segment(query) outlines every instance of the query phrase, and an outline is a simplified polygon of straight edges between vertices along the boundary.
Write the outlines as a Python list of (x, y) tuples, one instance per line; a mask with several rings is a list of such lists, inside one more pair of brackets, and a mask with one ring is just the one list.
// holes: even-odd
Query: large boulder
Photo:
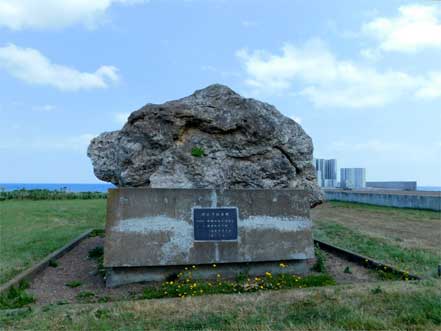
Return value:
[(274, 106), (252, 99), (244, 98), (226, 86), (216, 84), (197, 91), (187, 97), (162, 104), (148, 104), (130, 115), (127, 122), (120, 131), (106, 132), (93, 139), (88, 147), (88, 155), (92, 161), (95, 175), (101, 180), (110, 182), (120, 187), (185, 188), (218, 188), (222, 189), (257, 188), (286, 188), (305, 189), (310, 196), (312, 207), (323, 200), (323, 196), (316, 182), (315, 170), (312, 164), (313, 143), (311, 139), (298, 123), (280, 113)]

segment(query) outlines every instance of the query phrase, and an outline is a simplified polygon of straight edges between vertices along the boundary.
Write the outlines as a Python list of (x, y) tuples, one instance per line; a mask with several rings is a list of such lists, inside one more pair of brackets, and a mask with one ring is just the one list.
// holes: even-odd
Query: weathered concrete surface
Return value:
[(226, 86), (216, 84), (197, 91), (187, 97), (162, 104), (148, 104), (131, 114), (121, 131), (106, 132), (93, 139), (88, 149), (88, 155), (92, 161), (95, 175), (102, 180), (111, 182), (119, 187), (188, 188), (238, 189), (243, 188), (281, 189), (286, 188), (307, 190), (311, 207), (322, 202), (323, 195), (316, 182), (315, 170), (312, 164), (313, 146), (311, 139), (298, 123), (280, 113), (274, 106), (252, 99), (244, 98)]
[(392, 207), (405, 208), (424, 209), (437, 211), (441, 211), (441, 192), (408, 191), (366, 190), (350, 190), (326, 189), (324, 190), (327, 200), (331, 200), (353, 202)]
[[(159, 189), (121, 188), (109, 190), (104, 259), (104, 267), (136, 267), (171, 266), (199, 264), (275, 261), (284, 260), (307, 260), (314, 257), (314, 252), (309, 215), (309, 200), (304, 191), (296, 190), (227, 190), (223, 191), (208, 189)], [(238, 241), (210, 242), (195, 242), (192, 221), (192, 207), (238, 207)]]

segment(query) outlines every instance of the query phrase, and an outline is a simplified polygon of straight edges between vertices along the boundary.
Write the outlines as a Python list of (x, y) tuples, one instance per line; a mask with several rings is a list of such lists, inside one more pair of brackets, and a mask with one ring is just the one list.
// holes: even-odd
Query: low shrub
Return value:
[(103, 246), (96, 246), (95, 248), (90, 250), (88, 253), (88, 257), (94, 259), (95, 259), (99, 258), (103, 256), (104, 252)]
[(28, 283), (23, 281), (16, 287), (12, 287), (5, 293), (0, 295), (0, 309), (9, 309), (20, 308), (35, 302), (35, 298), (30, 294), (26, 293), (26, 289), (29, 287)]
[(199, 147), (193, 147), (191, 151), (191, 155), (195, 157), (201, 157), (205, 155), (203, 154), (205, 154), (203, 149)]
[(83, 199), (107, 199), (107, 193), (103, 192), (69, 192), (65, 190), (58, 190), (36, 189), (26, 190), (28, 189), (18, 189), (20, 190), (6, 191), (0, 191), (0, 201), (11, 200), (60, 200)]
[(49, 260), (49, 264), (48, 262), (49, 267), (53, 267), (54, 268), (58, 267), (59, 264), (57, 260), (53, 259)]
[(325, 253), (320, 249), (319, 245), (316, 244), (315, 251), (316, 261), (312, 269), (313, 270), (317, 272), (323, 273), (326, 272), (326, 264), (325, 266), (326, 258)]

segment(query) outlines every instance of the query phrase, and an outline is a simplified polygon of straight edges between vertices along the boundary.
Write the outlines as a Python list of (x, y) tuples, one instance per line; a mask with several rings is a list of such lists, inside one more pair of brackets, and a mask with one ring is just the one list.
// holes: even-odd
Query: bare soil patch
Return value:
[[(96, 260), (88, 257), (89, 252), (96, 247), (103, 245), (104, 239), (99, 237), (92, 237), (84, 240), (77, 246), (57, 261), (58, 267), (48, 267), (34, 278), (30, 285), (29, 292), (35, 296), (37, 305), (54, 304), (81, 303), (88, 302), (102, 302), (133, 299), (139, 297), (142, 293), (143, 289), (149, 285), (143, 284), (136, 284), (126, 285), (115, 288), (106, 288), (103, 277), (98, 272), (98, 265)], [(345, 260), (339, 257), (326, 253), (326, 268), (338, 284), (357, 283), (377, 280), (376, 274), (367, 269)], [(76, 287), (70, 287), (66, 285), (71, 282), (81, 284)], [(345, 268), (348, 267), (351, 273), (344, 273)]]
[(353, 262), (348, 261), (342, 258), (332, 254), (325, 252), (326, 260), (325, 264), (327, 272), (333, 277), (338, 284), (345, 284), (366, 282), (370, 282), (379, 280), (379, 278), (375, 272), (375, 271), (368, 269)]
[[(116, 288), (106, 288), (103, 277), (98, 274), (98, 268), (96, 260), (88, 257), (88, 252), (98, 246), (103, 246), (104, 239), (99, 237), (91, 237), (84, 240), (72, 250), (59, 259), (57, 267), (48, 267), (34, 278), (30, 285), (29, 292), (35, 296), (37, 300), (37, 304), (62, 303), (78, 303), (87, 300), (99, 301), (103, 302), (108, 301), (129, 299), (135, 293), (140, 293), (142, 289), (145, 285), (139, 284), (133, 284)], [(70, 287), (65, 284), (70, 282), (78, 282), (82, 285), (75, 287)], [(86, 293), (93, 293), (93, 296), (90, 294), (83, 294)]]

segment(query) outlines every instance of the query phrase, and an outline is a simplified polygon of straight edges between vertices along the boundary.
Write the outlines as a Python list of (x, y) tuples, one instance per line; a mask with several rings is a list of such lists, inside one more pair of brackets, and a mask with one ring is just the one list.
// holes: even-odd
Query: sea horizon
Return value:
[[(64, 190), (70, 192), (107, 192), (107, 190), (111, 188), (115, 188), (116, 186), (110, 183), (0, 183), (0, 191), (10, 191), (24, 189), (30, 190), (35, 189), (60, 190)], [(441, 186), (417, 186), (417, 191), (441, 191)]]
[(24, 189), (30, 190), (37, 189), (45, 189), (53, 191), (56, 190), (64, 190), (70, 192), (107, 192), (107, 190), (111, 188), (115, 188), (116, 186), (110, 183), (0, 183), (0, 190), (6, 191), (10, 191)]

